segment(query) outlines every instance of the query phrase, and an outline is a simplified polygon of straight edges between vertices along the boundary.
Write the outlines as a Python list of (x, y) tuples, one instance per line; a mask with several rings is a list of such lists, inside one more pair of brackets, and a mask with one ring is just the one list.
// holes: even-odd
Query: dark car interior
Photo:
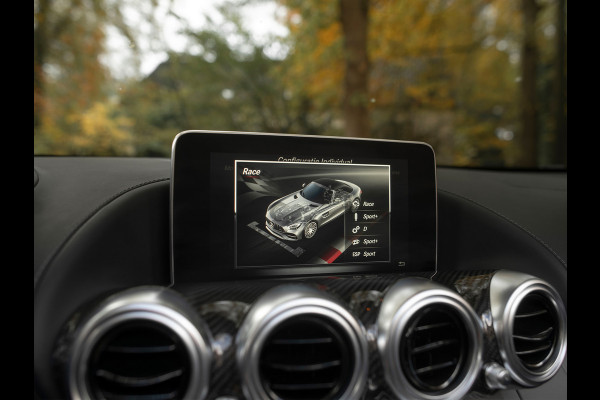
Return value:
[[(34, 399), (394, 399), (567, 399), (567, 172), (454, 168), (420, 164), (416, 157), (434, 157), (413, 143), (385, 142), (374, 140), (210, 132), (191, 132), (176, 139), (171, 158), (72, 157), (34, 157)], [(237, 182), (236, 196), (213, 189), (234, 187), (234, 171), (218, 163), (227, 142), (227, 151), (265, 161), (287, 146), (299, 153), (320, 144), (319, 153), (374, 164), (388, 160), (390, 204), (384, 236), (390, 256), (377, 263), (365, 258), (352, 263), (342, 255), (330, 264), (287, 264), (277, 258), (289, 243), (270, 241), (244, 226), (236, 225), (231, 201), (247, 187), (257, 189), (263, 181)], [(255, 251), (272, 254), (271, 262), (251, 266), (252, 252), (242, 254), (244, 234), (262, 243)], [(425, 181), (420, 194), (408, 195), (405, 217), (399, 218), (405, 187), (409, 193), (419, 180)], [(406, 188), (398, 178), (393, 165), (408, 165)], [(283, 183), (280, 166), (274, 162), (271, 182)], [(300, 162), (300, 174), (310, 174), (318, 166)], [(337, 173), (357, 173), (344, 164), (335, 164)], [(395, 258), (400, 248), (413, 258)], [(400, 268), (396, 260), (412, 260)]]
[(34, 400), (566, 400), (567, 393), (567, 0), (117, 0), (34, 0)]

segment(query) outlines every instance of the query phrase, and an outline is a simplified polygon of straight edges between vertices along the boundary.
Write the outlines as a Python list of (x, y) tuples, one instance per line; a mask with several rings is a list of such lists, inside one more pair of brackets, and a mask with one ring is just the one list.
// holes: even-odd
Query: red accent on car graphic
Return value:
[(323, 255), (319, 256), (328, 263), (332, 263), (336, 259), (342, 254), (341, 251), (335, 248), (331, 247), (330, 249), (326, 251)]

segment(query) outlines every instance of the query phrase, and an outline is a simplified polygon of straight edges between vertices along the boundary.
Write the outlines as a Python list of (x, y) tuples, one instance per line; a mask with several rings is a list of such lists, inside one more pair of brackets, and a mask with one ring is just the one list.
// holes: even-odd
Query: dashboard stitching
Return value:
[(83, 225), (103, 208), (118, 198), (127, 193), (145, 186), (170, 180), (170, 178), (159, 178), (143, 182), (129, 187), (111, 196), (94, 209), (86, 216), (80, 220), (61, 242), (42, 265), (34, 276), (34, 292), (51, 264), (66, 244)]
[(511, 219), (500, 213), (476, 201), (464, 196), (438, 188), (438, 191), (461, 198), (474, 204), (500, 217), (514, 225), (526, 233), (538, 242), (559, 260), (562, 265), (567, 269), (567, 263), (546, 243), (541, 239), (527, 229)]

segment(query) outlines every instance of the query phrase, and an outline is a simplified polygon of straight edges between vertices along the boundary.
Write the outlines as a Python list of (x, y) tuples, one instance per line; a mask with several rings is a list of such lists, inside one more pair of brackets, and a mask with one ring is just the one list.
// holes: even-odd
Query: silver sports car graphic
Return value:
[(266, 213), (266, 227), (270, 233), (279, 238), (286, 240), (299, 240), (303, 238), (309, 239), (315, 236), (317, 230), (324, 225), (342, 215), (347, 211), (354, 212), (360, 207), (362, 191), (360, 187), (350, 182), (336, 179), (323, 178), (311, 182), (300, 190), (294, 192), (275, 201), (268, 206)]

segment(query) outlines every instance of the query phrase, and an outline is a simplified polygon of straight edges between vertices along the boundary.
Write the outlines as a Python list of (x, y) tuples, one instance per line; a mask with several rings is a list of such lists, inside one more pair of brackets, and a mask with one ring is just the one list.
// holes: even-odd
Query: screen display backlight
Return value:
[(390, 262), (389, 238), (390, 228), (390, 166), (342, 163), (313, 163), (242, 160), (235, 160), (235, 191), (234, 212), (237, 218), (236, 235), (236, 268), (252, 268), (272, 266)]

